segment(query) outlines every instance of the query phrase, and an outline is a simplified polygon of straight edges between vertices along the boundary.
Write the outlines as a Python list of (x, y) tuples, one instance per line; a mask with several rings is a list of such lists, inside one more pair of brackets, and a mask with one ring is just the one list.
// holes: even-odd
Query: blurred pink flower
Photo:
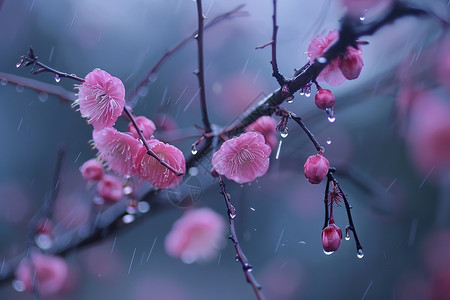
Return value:
[(235, 137), (223, 143), (219, 150), (212, 156), (212, 163), (215, 170), (220, 174), (238, 183), (245, 183), (253, 181), (256, 178), (264, 175), (268, 170), (270, 161), (269, 158), (271, 152), (271, 148), (265, 144), (264, 136), (260, 133), (255, 131), (244, 133), (238, 137)]
[(329, 163), (327, 159), (322, 155), (321, 154), (317, 154), (309, 157), (308, 158), (304, 165), (304, 172), (305, 176), (310, 183), (315, 184), (319, 184), (327, 175), (329, 168)]
[(172, 256), (179, 258), (186, 263), (190, 263), (201, 260), (210, 260), (217, 254), (217, 250), (221, 248), (224, 236), (225, 222), (221, 216), (209, 208), (201, 208), (199, 209), (190, 209), (179, 219), (174, 223), (171, 230), (165, 240), (165, 248), (167, 253)]
[[(157, 188), (170, 188), (174, 187), (180, 183), (183, 177), (184, 176), (178, 176), (160, 163), (153, 157), (147, 154), (147, 148), (143, 147), (138, 153), (134, 162), (135, 167), (140, 177), (148, 181)], [(185, 159), (183, 153), (176, 147), (159, 141), (154, 139), (148, 141), (150, 148), (154, 151), (157, 156), (176, 170), (185, 174), (186, 168)]]
[[(156, 128), (155, 124), (149, 119), (144, 116), (139, 116), (135, 118), (136, 122), (139, 127), (143, 132), (143, 135), (145, 139), (150, 140)], [(128, 130), (136, 139), (140, 138), (138, 133), (137, 131), (131, 122), (130, 122), (128, 126)]]
[(101, 161), (105, 161), (112, 170), (125, 175), (132, 175), (136, 174), (136, 170), (134, 169), (133, 162), (141, 148), (144, 147), (138, 140), (129, 134), (120, 132), (111, 127), (100, 130), (93, 130), (93, 143), (99, 152), (98, 157)]
[[(65, 260), (60, 257), (55, 256), (43, 255), (37, 252), (31, 254), (31, 259), (27, 258), (23, 258), (16, 271), (16, 275), (17, 279), (24, 283), (25, 289), (30, 292), (32, 291), (32, 283), (35, 271), (36, 274), (36, 285), (39, 292), (42, 296), (49, 296), (57, 294), (65, 289), (67, 285), (67, 281), (69, 277), (69, 268)], [(30, 259), (34, 267), (30, 269)]]
[[(338, 57), (329, 63), (322, 71), (317, 78), (316, 81), (324, 81), (333, 86), (337, 86), (343, 83), (347, 79), (356, 79), (360, 74), (363, 63), (361, 57), (361, 50), (355, 49), (349, 46), (343, 58)], [(307, 52), (311, 63), (313, 63), (315, 59), (321, 56), (328, 48), (331, 45), (339, 38), (339, 33), (336, 29), (329, 32), (326, 37), (321, 35), (316, 36), (310, 43)]]
[(417, 168), (426, 175), (433, 170), (432, 177), (436, 177), (445, 173), (448, 174), (450, 169), (450, 105), (431, 92), (427, 91), (422, 91), (416, 94), (411, 105), (408, 131), (407, 136), (408, 147), (411, 156)]
[(98, 160), (94, 159), (90, 159), (84, 163), (83, 164), (80, 168), (81, 173), (83, 178), (87, 180), (98, 181), (102, 179), (104, 174), (103, 166), (102, 165)]
[(121, 80), (100, 69), (94, 69), (93, 71), (86, 75), (85, 80), (81, 85), (75, 86), (78, 90), (78, 97), (73, 104), (73, 106), (79, 106), (82, 117), (87, 118), (87, 122), (93, 125), (95, 129), (100, 129), (113, 126), (118, 118), (122, 113), (125, 103), (125, 89)]
[(330, 90), (326, 89), (321, 89), (316, 93), (315, 98), (315, 103), (317, 107), (324, 110), (328, 108), (332, 108), (334, 106), (335, 102), (335, 98), (333, 94)]
[(439, 82), (450, 92), (450, 35), (447, 35), (443, 42), (439, 46), (438, 54), (435, 56), (436, 62), (436, 76)]
[(100, 197), (101, 197), (106, 201), (104, 202), (112, 203), (120, 201), (123, 197), (124, 196), (122, 183), (121, 182), (117, 177), (110, 175), (105, 175), (103, 179), (98, 183), (97, 187), (97, 191)]
[(271, 147), (273, 149), (277, 144), (276, 129), (277, 123), (275, 119), (269, 116), (262, 116), (255, 121), (251, 124), (244, 130), (247, 132), (252, 131), (252, 130), (260, 132), (264, 137), (265, 139), (265, 143)]
[(339, 247), (342, 239), (342, 233), (339, 227), (334, 224), (335, 223), (330, 223), (328, 226), (323, 229), (322, 234), (322, 242), (324, 251), (328, 253), (336, 251)]

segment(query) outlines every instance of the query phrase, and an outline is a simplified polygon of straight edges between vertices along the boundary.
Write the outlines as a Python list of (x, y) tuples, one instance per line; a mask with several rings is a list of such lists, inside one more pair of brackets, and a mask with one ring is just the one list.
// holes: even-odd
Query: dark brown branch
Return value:
[(312, 132), (306, 127), (301, 118), (292, 113), (290, 115), (291, 119), (292, 119), (302, 128), (309, 138), (318, 152), (322, 151), (324, 149), (320, 145)]
[(204, 27), (203, 23), (205, 18), (202, 11), (202, 0), (196, 0), (197, 7), (198, 23), (198, 27), (197, 34), (195, 37), (197, 41), (198, 51), (198, 63), (199, 67), (196, 73), (199, 83), (200, 103), (201, 107), (202, 119), (203, 124), (205, 133), (211, 133), (211, 125), (208, 116), (207, 112), (206, 99), (205, 82), (204, 77), (204, 66), (203, 43), (203, 31)]
[(277, 34), (278, 30), (277, 19), (277, 1), (273, 0), (273, 17), (272, 15), (273, 23), (273, 30), (271, 46), (272, 50), (272, 56), (271, 60), (272, 70), (273, 68), (272, 76), (275, 77), (280, 86), (284, 85), (286, 81), (284, 77), (280, 74), (278, 68), (276, 51), (277, 45)]
[(227, 209), (227, 212), (230, 230), (230, 234), (229, 238), (233, 243), (235, 250), (236, 254), (236, 258), (241, 264), (247, 281), (252, 287), (256, 295), (257, 299), (265, 299), (262, 291), (262, 287), (258, 283), (252, 272), (253, 268), (249, 263), (245, 255), (240, 246), (237, 236), (235, 227), (235, 223), (236, 211), (231, 202), (230, 196), (226, 190), (225, 184), (221, 175), (219, 175), (219, 181), (221, 193), (223, 195)]

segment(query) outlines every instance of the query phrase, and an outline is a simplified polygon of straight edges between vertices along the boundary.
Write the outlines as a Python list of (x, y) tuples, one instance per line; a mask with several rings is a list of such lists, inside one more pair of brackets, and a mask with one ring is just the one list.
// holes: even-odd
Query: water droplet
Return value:
[(324, 64), (327, 63), (327, 59), (324, 57), (321, 57), (317, 58), (317, 60), (320, 64)]
[(299, 93), (301, 96), (305, 95), (304, 91), (303, 90), (302, 88)]
[(130, 214), (128, 214), (122, 217), (122, 219), (123, 223), (127, 224), (131, 223), (135, 220), (135, 216)]
[(364, 15), (363, 17), (362, 15), (360, 18), (361, 21), (364, 21), (365, 19)]
[(348, 240), (346, 241), (350, 240), (350, 225), (347, 225), (345, 229), (345, 240)]
[(334, 107), (330, 108), (328, 108), (325, 110), (328, 116), (328, 119), (330, 123), (336, 122), (335, 121), (336, 119), (335, 114)]
[(323, 250), (326, 255), (330, 255), (334, 253), (334, 251), (329, 251)]
[(362, 249), (358, 249), (357, 252), (357, 256), (360, 260), (361, 259), (364, 257), (364, 253)]
[(123, 193), (126, 195), (130, 195), (133, 191), (133, 187), (130, 185), (126, 185), (123, 189)]
[(12, 285), (13, 289), (17, 291), (18, 292), (24, 292), (26, 288), (24, 282), (23, 282), (19, 280), (14, 280), (12, 283)]
[(38, 95), (38, 97), (39, 101), (44, 102), (46, 102), (48, 99), (48, 94), (45, 92), (40, 92)]
[(138, 93), (140, 97), (145, 97), (148, 93), (148, 88), (146, 87), (142, 87), (140, 88)]
[(16, 68), (18, 68), (22, 65), (23, 61), (23, 59), (22, 59), (17, 63), (16, 64)]
[(56, 75), (55, 73), (54, 78), (57, 83), (59, 83), (61, 79), (59, 75), (57, 73)]
[(140, 203), (139, 201), (138, 207), (138, 211), (141, 213), (146, 213), (150, 210), (150, 206), (147, 202), (143, 201), (141, 201)]
[(236, 211), (233, 205), (230, 205), (229, 214), (230, 218), (233, 219), (236, 217)]
[(288, 135), (288, 127), (286, 126), (280, 126), (280, 134), (282, 138), (286, 138)]
[(192, 176), (197, 176), (199, 173), (199, 169), (196, 167), (191, 167), (188, 172), (189, 172), (189, 175)]
[(305, 92), (305, 96), (308, 97), (310, 97), (311, 93), (309, 92)]
[(192, 143), (191, 149), (191, 153), (192, 155), (196, 155), (198, 151), (196, 143), (194, 143), (193, 145)]
[(332, 141), (331, 140), (328, 136), (326, 143), (329, 145), (330, 145)]
[(24, 91), (24, 87), (20, 85), (17, 85), (16, 87), (16, 91), (19, 93), (23, 92)]
[(35, 242), (38, 247), (45, 250), (51, 248), (53, 244), (53, 240), (51, 236), (47, 234), (40, 234), (35, 236)]
[(294, 97), (292, 94), (291, 96), (289, 96), (286, 100), (287, 103), (293, 103)]
[(127, 206), (126, 209), (127, 213), (131, 214), (135, 214), (137, 210), (136, 211), (136, 207), (132, 206)]
[(1, 78), (0, 83), (2, 86), (6, 86), (8, 82), (6, 79), (2, 79)]
[(256, 211), (255, 208), (251, 207), (250, 208), (254, 213)]

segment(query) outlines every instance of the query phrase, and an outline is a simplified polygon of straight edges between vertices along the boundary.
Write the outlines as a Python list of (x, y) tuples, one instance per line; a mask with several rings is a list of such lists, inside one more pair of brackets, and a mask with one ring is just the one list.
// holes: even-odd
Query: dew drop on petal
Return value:
[(357, 252), (357, 256), (360, 260), (361, 259), (364, 257), (364, 253), (362, 249), (358, 249)]

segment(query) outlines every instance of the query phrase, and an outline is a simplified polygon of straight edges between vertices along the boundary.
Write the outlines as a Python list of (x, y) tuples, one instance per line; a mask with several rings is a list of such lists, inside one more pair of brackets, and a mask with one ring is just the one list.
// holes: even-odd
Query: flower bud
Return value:
[(338, 249), (342, 239), (342, 233), (340, 228), (333, 223), (330, 223), (328, 226), (323, 229), (322, 234), (322, 242), (324, 251), (330, 254)]
[(315, 103), (317, 107), (324, 110), (333, 107), (335, 103), (335, 98), (331, 91), (327, 89), (321, 89), (316, 93), (315, 98)]
[(304, 173), (309, 182), (313, 184), (319, 184), (326, 176), (328, 172), (329, 168), (329, 163), (327, 159), (323, 156), (320, 154), (315, 154), (317, 155), (313, 155), (308, 158), (304, 165)]
[[(154, 122), (144, 116), (139, 116), (135, 118), (135, 119), (138, 126), (142, 131), (144, 138), (147, 140), (151, 139), (152, 136), (156, 128)], [(130, 122), (128, 126), (128, 130), (135, 138), (139, 139), (140, 137), (136, 129), (132, 123)]]
[(102, 164), (95, 159), (91, 159), (87, 161), (80, 167), (80, 170), (83, 178), (87, 180), (98, 181), (102, 179), (104, 174), (104, 172)]
[(112, 203), (117, 202), (122, 199), (123, 195), (123, 188), (121, 183), (119, 179), (114, 176), (110, 175), (105, 175), (103, 179), (98, 183), (97, 190), (98, 194), (107, 202)]
[(342, 73), (345, 77), (346, 79), (351, 80), (358, 78), (364, 64), (362, 59), (361, 56), (361, 50), (356, 49), (352, 47), (348, 47), (347, 51), (345, 55), (341, 60), (339, 66), (340, 69)]

